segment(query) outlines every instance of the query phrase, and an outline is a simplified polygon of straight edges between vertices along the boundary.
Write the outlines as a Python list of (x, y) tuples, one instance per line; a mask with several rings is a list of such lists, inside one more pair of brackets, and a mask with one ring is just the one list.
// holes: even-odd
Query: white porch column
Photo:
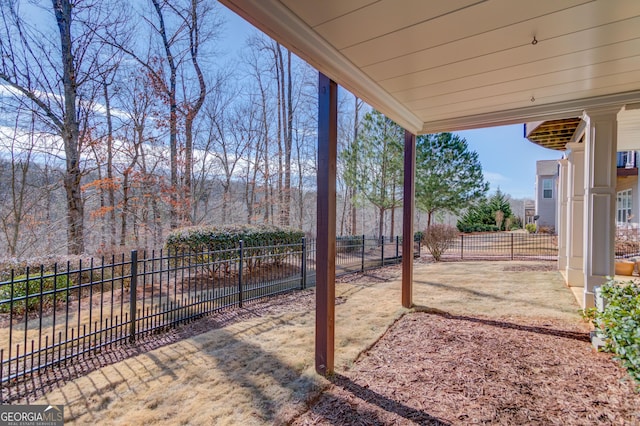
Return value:
[(566, 281), (568, 286), (575, 287), (584, 287), (584, 274), (583, 270), (584, 264), (583, 258), (584, 252), (583, 236), (584, 228), (584, 168), (585, 164), (584, 157), (584, 144), (576, 142), (566, 143), (567, 151), (567, 173), (568, 177), (567, 182), (567, 225), (563, 231), (565, 235), (567, 259), (566, 274)]
[(585, 172), (584, 247), (584, 293), (583, 304), (585, 308), (594, 306), (594, 287), (602, 284), (606, 281), (606, 277), (614, 275), (615, 208), (617, 126), (617, 113), (621, 108), (609, 108), (609, 109), (585, 111), (584, 119), (587, 123), (587, 129), (585, 135)]
[(567, 240), (567, 232), (566, 232), (568, 225), (567, 210), (568, 188), (568, 159), (561, 159), (559, 162), (559, 172), (557, 198), (557, 218), (556, 222), (558, 239), (558, 269), (565, 274), (568, 263)]

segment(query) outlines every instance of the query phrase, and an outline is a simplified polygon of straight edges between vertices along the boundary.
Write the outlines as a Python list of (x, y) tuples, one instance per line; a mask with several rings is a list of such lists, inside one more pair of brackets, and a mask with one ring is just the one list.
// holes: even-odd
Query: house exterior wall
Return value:
[[(537, 221), (538, 227), (545, 227), (556, 228), (557, 181), (557, 176), (551, 175), (544, 175), (540, 176), (537, 176), (536, 195), (536, 213), (539, 217)], [(551, 181), (551, 198), (544, 198), (545, 189), (544, 184), (545, 180)]]
[(536, 167), (536, 184), (535, 207), (538, 220), (536, 221), (538, 228), (545, 227), (556, 229), (558, 189), (558, 160), (542, 160), (537, 162)]

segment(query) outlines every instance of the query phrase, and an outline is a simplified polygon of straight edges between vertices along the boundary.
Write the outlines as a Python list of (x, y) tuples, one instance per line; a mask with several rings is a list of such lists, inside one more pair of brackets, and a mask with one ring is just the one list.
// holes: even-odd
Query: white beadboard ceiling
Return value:
[(295, 0), (221, 0), (221, 2), (343, 86), (406, 128), (416, 133), (448, 131), (540, 120), (580, 116), (583, 109), (640, 102), (640, 0)]

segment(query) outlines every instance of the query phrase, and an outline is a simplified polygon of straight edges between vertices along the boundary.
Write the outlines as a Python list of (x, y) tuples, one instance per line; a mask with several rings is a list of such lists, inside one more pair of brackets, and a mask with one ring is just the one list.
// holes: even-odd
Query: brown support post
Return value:
[(335, 290), (336, 213), (336, 164), (337, 142), (337, 84), (319, 72), (319, 81), (318, 144), (317, 199), (316, 292), (316, 348), (315, 361), (316, 371), (323, 376), (333, 373), (334, 367)]
[(404, 158), (404, 182), (403, 215), (402, 282), (402, 307), (409, 308), (413, 305), (412, 298), (413, 266), (413, 252), (414, 236), (413, 221), (415, 190), (416, 136), (405, 129)]

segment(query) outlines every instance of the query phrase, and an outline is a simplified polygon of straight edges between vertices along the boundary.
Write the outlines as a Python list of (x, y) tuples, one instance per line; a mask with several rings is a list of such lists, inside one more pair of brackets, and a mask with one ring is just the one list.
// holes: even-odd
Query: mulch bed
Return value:
[(367, 352), (361, 357), (350, 371), (334, 377), (332, 386), (293, 424), (302, 425), (377, 425), (400, 424), (444, 425), (493, 424), (515, 425), (532, 424), (582, 425), (589, 424), (640, 424), (640, 395), (624, 371), (606, 354), (596, 352), (590, 347), (587, 329), (542, 319), (502, 319), (429, 314), (420, 312), (405, 315)]

